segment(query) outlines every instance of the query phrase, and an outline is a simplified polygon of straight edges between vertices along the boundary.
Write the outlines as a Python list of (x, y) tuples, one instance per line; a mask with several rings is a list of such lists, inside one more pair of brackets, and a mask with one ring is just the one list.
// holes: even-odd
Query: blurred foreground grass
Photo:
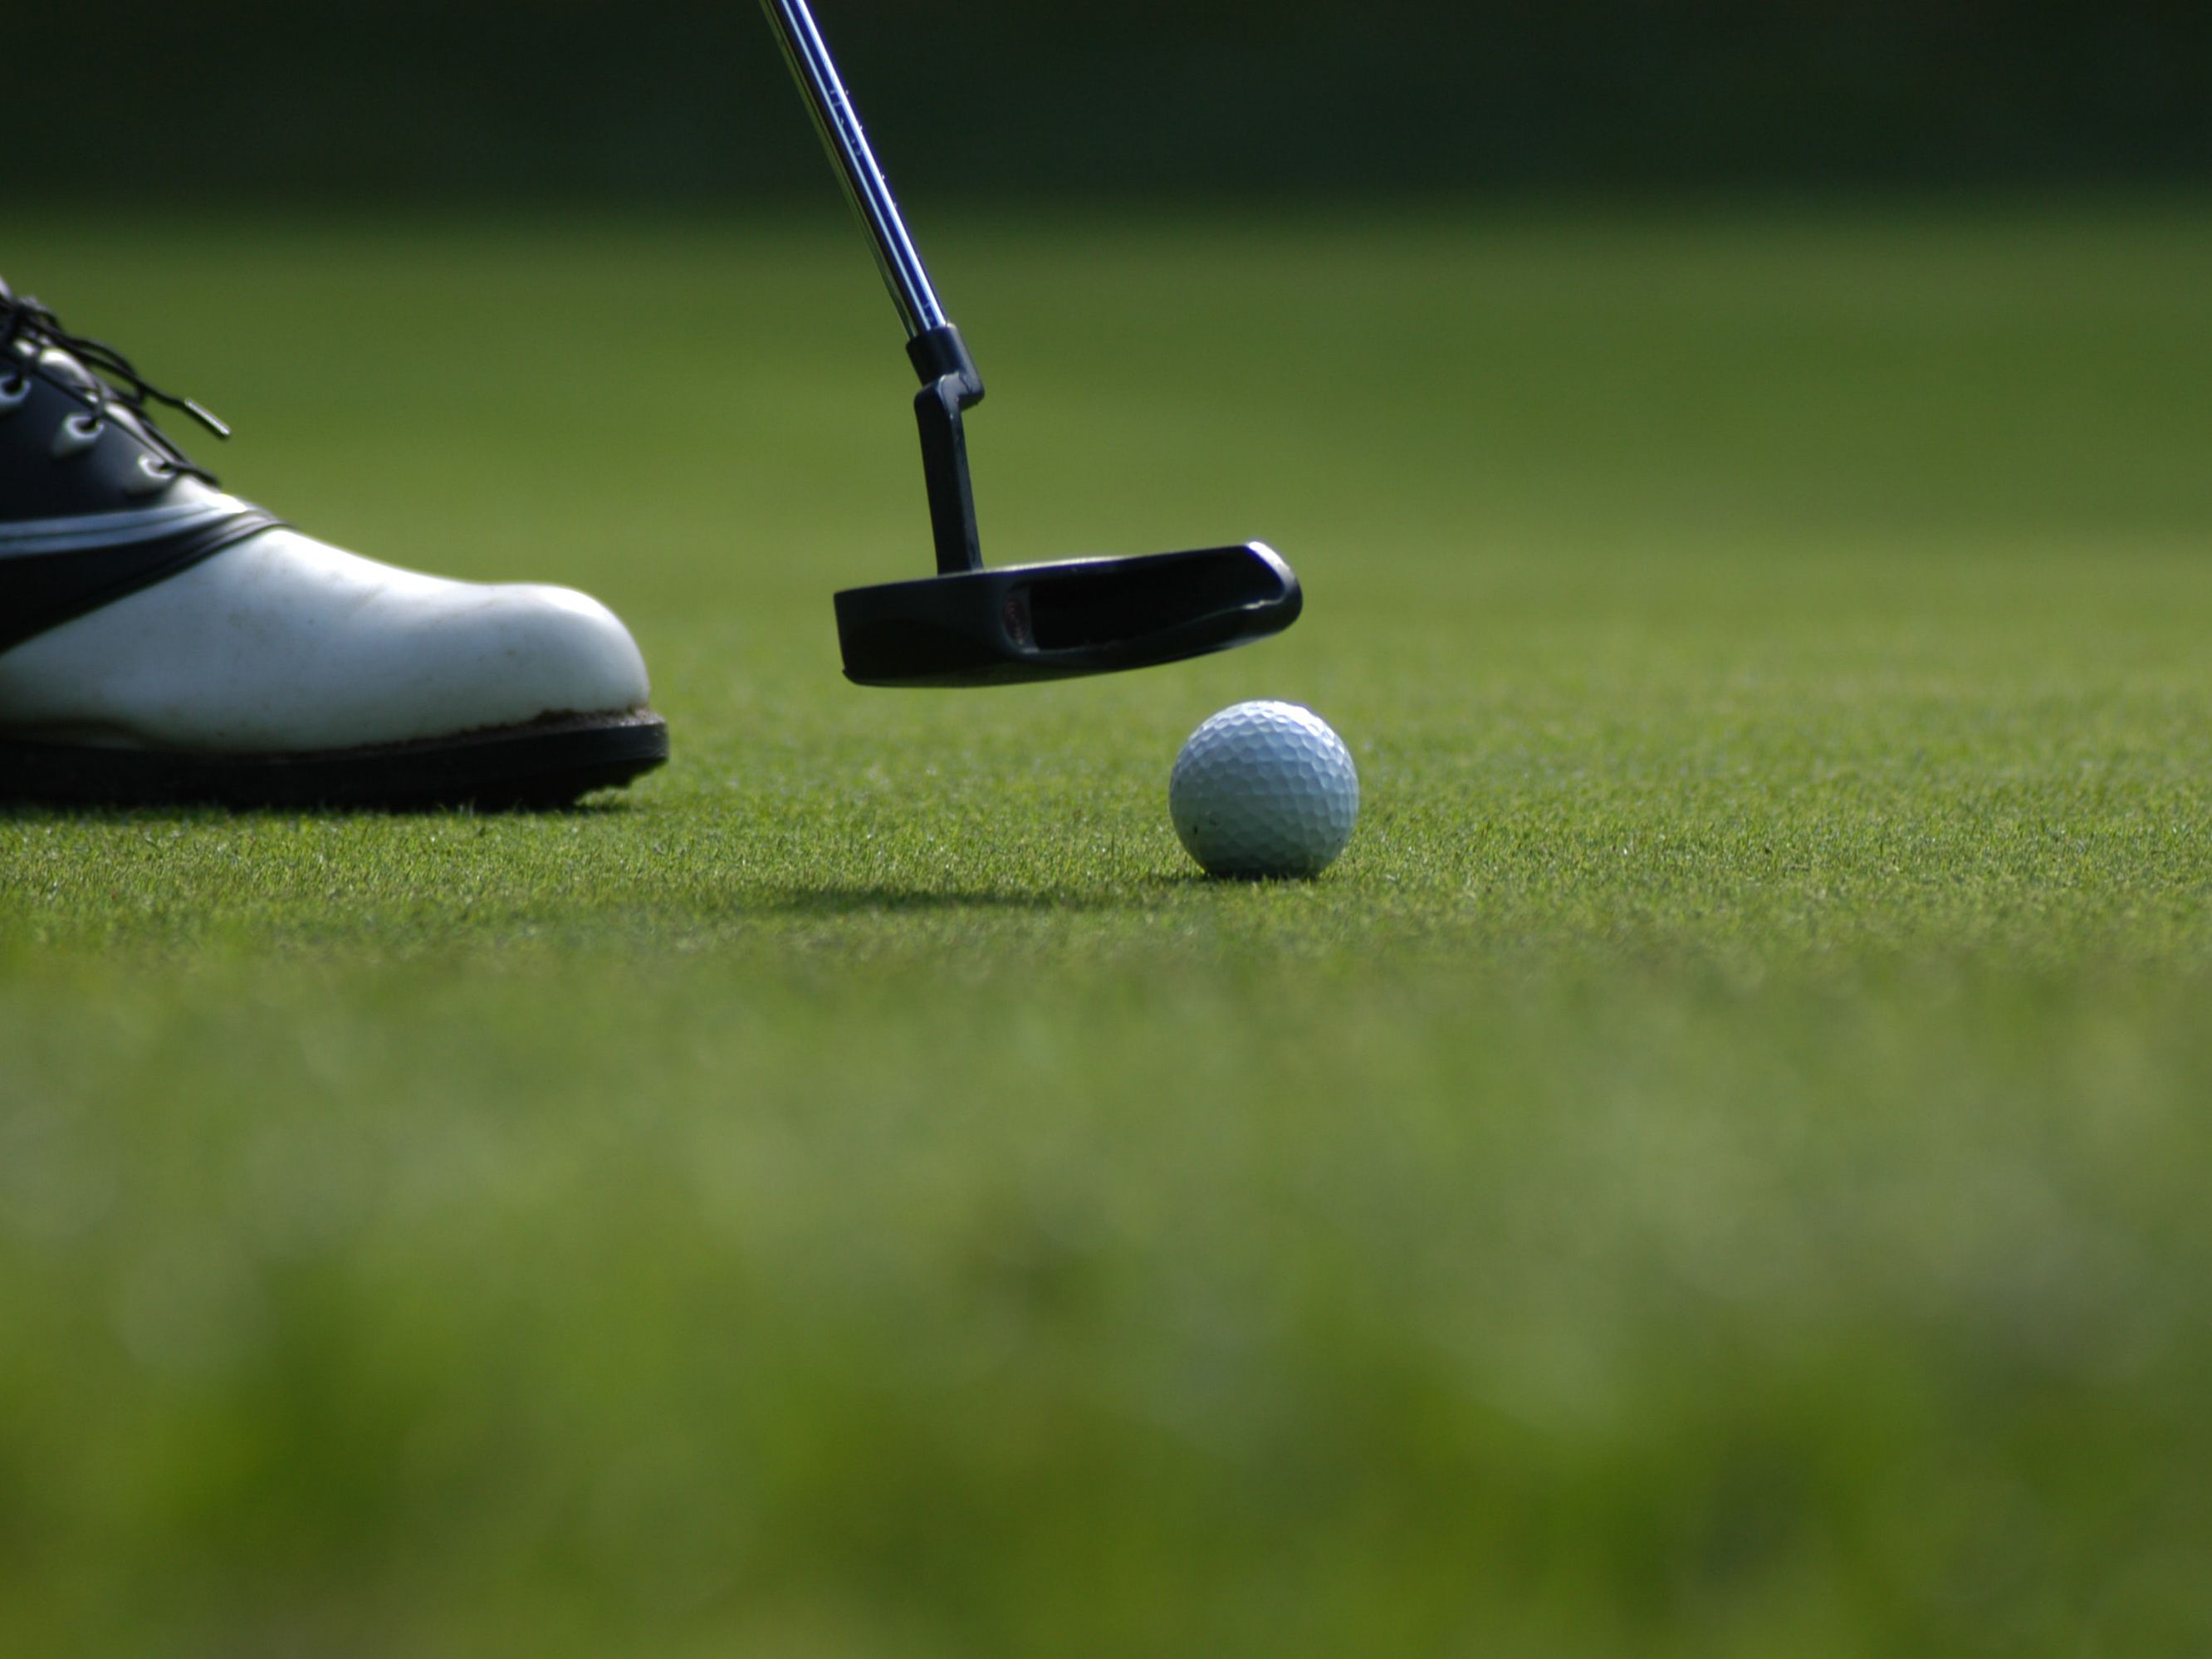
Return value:
[[(674, 766), (617, 805), (543, 818), (8, 817), (0, 841), (0, 1633), (16, 1652), (876, 1654), (1006, 1652), (2185, 1653), (2212, 1642), (2207, 1093), (2212, 1093), (2212, 216), (2172, 206), (1966, 212), (952, 224), (930, 246), (994, 388), (974, 427), (987, 550), (1002, 559), (1268, 537), (1307, 580), (1308, 617), (1279, 642), (1180, 670), (1039, 691), (898, 697), (840, 683), (827, 592), (927, 568), (902, 362), (866, 260), (842, 226), (265, 225), (149, 234), (88, 222), (19, 235), (6, 274), (240, 426), (225, 480), (327, 537), (411, 565), (586, 585), (635, 623), (679, 744)], [(1213, 707), (1256, 694), (1311, 702), (1353, 742), (1368, 813), (1345, 863), (1315, 886), (1214, 888), (1188, 875), (1162, 799), (1175, 745)]]

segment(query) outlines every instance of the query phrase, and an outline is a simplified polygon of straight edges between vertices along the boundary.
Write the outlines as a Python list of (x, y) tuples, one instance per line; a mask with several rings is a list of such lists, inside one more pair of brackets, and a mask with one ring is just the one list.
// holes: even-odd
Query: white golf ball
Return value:
[(1317, 875), (1338, 857), (1352, 836), (1360, 798), (1356, 769), (1347, 748), (1326, 722), (1306, 708), (1279, 702), (1243, 702), (1213, 715), (1197, 728), (1180, 753), (1169, 783), (1170, 811), (1178, 836), (1199, 865), (1215, 876), (1276, 877)]

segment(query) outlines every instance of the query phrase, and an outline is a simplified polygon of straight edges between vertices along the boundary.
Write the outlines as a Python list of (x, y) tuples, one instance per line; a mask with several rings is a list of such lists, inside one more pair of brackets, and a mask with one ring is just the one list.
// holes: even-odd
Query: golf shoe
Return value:
[(224, 432), (198, 405), (160, 391), (111, 347), (67, 332), (52, 311), (0, 283), (0, 800), (87, 805), (210, 802), (240, 806), (556, 805), (632, 779), (665, 760), (666, 728), (650, 710), (645, 665), (629, 632), (608, 610), (580, 592), (540, 586), (483, 586), (421, 575), (325, 545), (221, 489), (155, 422), (149, 405), (164, 403)]

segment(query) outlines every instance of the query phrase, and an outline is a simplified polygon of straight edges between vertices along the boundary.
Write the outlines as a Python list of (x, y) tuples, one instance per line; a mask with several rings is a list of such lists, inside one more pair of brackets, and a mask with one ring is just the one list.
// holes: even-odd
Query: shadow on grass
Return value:
[(974, 912), (1097, 913), (1110, 910), (1142, 910), (1173, 896), (1277, 889), (1309, 890), (1314, 884), (1304, 879), (1267, 878), (1218, 878), (1194, 871), (1186, 873), (1151, 873), (1122, 888), (1022, 890), (903, 888), (882, 884), (780, 888), (771, 890), (760, 902), (745, 907), (781, 915), (818, 916)]
[(755, 908), (781, 915), (832, 917), (855, 915), (1004, 911), (1007, 912), (1096, 911), (1111, 908), (1127, 902), (1109, 893), (1073, 891), (1006, 891), (989, 890), (906, 889), (878, 884), (777, 889)]
[(1142, 885), (1151, 892), (1175, 892), (1238, 890), (1258, 889), (1310, 889), (1315, 885), (1315, 878), (1237, 873), (1216, 875), (1194, 869), (1170, 873), (1155, 873), (1143, 878)]

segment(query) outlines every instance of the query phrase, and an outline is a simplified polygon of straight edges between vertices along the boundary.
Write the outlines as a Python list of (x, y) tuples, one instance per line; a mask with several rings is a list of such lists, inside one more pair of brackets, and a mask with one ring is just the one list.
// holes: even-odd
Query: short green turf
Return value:
[[(1307, 617), (1283, 639), (1197, 665), (1064, 687), (960, 694), (862, 692), (838, 678), (829, 592), (927, 570), (926, 528), (894, 319), (842, 223), (58, 223), (11, 228), (6, 275), (234, 422), (225, 481), (332, 540), (434, 571), (584, 585), (634, 623), (677, 745), (665, 774), (573, 815), (0, 817), (0, 1650), (28, 1655), (1735, 1655), (2189, 1654), (2212, 1644), (2212, 210), (2187, 202), (2122, 206), (948, 219), (927, 240), (992, 386), (972, 429), (987, 553), (1001, 560), (1271, 539), (1306, 579)], [(1344, 861), (1314, 884), (1217, 885), (1196, 878), (1166, 819), (1167, 768), (1204, 714), (1255, 695), (1306, 701), (1339, 726), (1362, 768), (1365, 816)]]

